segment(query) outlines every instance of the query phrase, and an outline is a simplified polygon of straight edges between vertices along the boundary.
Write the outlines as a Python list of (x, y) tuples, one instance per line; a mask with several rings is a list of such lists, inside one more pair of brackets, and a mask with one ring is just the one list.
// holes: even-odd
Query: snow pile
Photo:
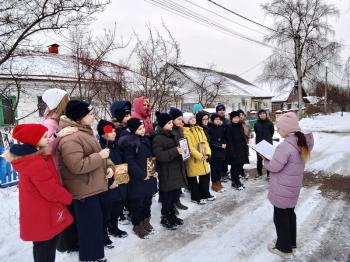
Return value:
[(313, 132), (317, 132), (340, 133), (350, 133), (350, 113), (346, 112), (345, 111), (343, 117), (341, 117), (341, 113), (337, 112), (339, 113), (335, 113), (328, 115), (319, 115), (315, 117), (311, 118), (305, 118), (300, 121), (300, 126), (302, 127), (303, 131)]
[(308, 118), (302, 119), (300, 123), (301, 127), (304, 132), (313, 132), (315, 142), (314, 144), (314, 148), (311, 155), (311, 160), (307, 163), (306, 170), (315, 173), (322, 172), (330, 174), (339, 174), (345, 176), (350, 175), (350, 162), (348, 161), (350, 157), (350, 113), (345, 113), (342, 118), (340, 113), (335, 113), (330, 115), (321, 115), (314, 118)]

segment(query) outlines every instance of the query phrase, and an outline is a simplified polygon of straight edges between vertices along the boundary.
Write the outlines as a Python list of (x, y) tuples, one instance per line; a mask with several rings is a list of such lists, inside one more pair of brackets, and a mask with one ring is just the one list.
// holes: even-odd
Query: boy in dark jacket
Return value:
[(221, 177), (222, 171), (224, 167), (226, 156), (225, 148), (226, 149), (225, 129), (223, 125), (219, 115), (216, 113), (211, 115), (211, 122), (208, 129), (209, 143), (212, 153), (210, 161), (211, 174), (212, 184), (212, 189), (216, 192), (224, 192), (224, 188), (221, 183)]
[[(127, 232), (123, 231), (118, 228), (118, 219), (123, 209), (127, 196), (127, 184), (116, 184), (114, 177), (113, 177), (108, 180), (109, 191), (103, 192), (101, 197), (105, 227), (105, 244), (110, 244), (108, 240), (107, 230), (112, 236), (122, 238), (127, 237)], [(99, 135), (99, 141), (102, 149), (107, 148), (111, 151), (109, 157), (115, 165), (122, 164), (122, 155), (117, 145), (116, 138), (116, 133), (115, 128), (113, 123), (105, 120), (100, 120), (97, 126), (97, 130)]]
[[(254, 125), (254, 129), (256, 136), (256, 143), (260, 143), (263, 139), (272, 144), (273, 143), (272, 139), (274, 134), (274, 126), (272, 122), (268, 119), (267, 114), (265, 110), (262, 109), (258, 111), (258, 120)], [(262, 176), (262, 170), (263, 166), (262, 163), (262, 159), (258, 153), (257, 155), (257, 174), (256, 178), (258, 178)], [(269, 171), (267, 171), (267, 176), (269, 176)]]
[(168, 229), (176, 229), (176, 226), (183, 225), (183, 220), (177, 217), (175, 213), (175, 205), (178, 200), (178, 192), (181, 188), (186, 186), (186, 175), (184, 171), (182, 155), (183, 151), (181, 147), (179, 147), (175, 135), (172, 131), (173, 127), (173, 121), (170, 115), (166, 113), (158, 113), (157, 118), (158, 124), (161, 129), (154, 137), (152, 143), (154, 153), (157, 160), (157, 167), (159, 171), (159, 193), (161, 196), (162, 207), (161, 212), (161, 224)]
[(153, 227), (150, 223), (151, 213), (152, 197), (157, 191), (157, 181), (156, 176), (147, 176), (147, 159), (152, 156), (152, 148), (149, 136), (145, 136), (145, 128), (143, 124), (143, 121), (135, 118), (130, 118), (127, 123), (127, 132), (119, 139), (118, 144), (123, 153), (123, 161), (128, 163), (128, 168), (130, 179), (128, 186), (128, 206), (131, 213), (131, 219), (133, 226), (133, 231), (141, 238), (147, 238), (147, 235), (153, 231)]
[[(172, 132), (175, 136), (178, 145), (180, 139), (184, 139), (183, 127), (184, 127), (183, 119), (183, 115), (182, 111), (176, 108), (171, 107), (169, 113), (173, 121), (173, 127)], [(175, 204), (177, 209), (186, 210), (189, 208), (182, 203), (181, 204), (180, 197), (182, 193), (181, 189), (179, 189), (177, 195), (177, 200)], [(186, 163), (182, 162), (183, 168), (186, 177), (186, 169), (185, 164)], [(187, 186), (187, 182), (186, 180), (186, 184)]]
[(231, 166), (231, 174), (232, 186), (238, 190), (244, 190), (244, 185), (240, 181), (239, 176), (243, 169), (244, 164), (248, 162), (248, 156), (247, 151), (246, 140), (243, 127), (240, 121), (240, 117), (239, 112), (233, 110), (230, 114), (231, 124), (227, 127), (226, 131), (226, 135), (228, 155), (228, 159)]

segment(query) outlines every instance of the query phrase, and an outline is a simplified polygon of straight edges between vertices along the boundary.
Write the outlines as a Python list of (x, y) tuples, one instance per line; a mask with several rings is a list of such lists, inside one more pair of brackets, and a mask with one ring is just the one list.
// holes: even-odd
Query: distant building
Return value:
[[(58, 45), (54, 44), (48, 47), (49, 52), (33, 52), (15, 55), (0, 67), (0, 126), (5, 126), (12, 125), (19, 119), (20, 123), (38, 122), (42, 119), (46, 106), (43, 102), (41, 96), (46, 89), (53, 88), (59, 88), (64, 89), (70, 94), (71, 98), (82, 98), (94, 103), (94, 97), (98, 94), (100, 86), (108, 84), (112, 88), (123, 94), (124, 85), (130, 86), (135, 85), (134, 81), (136, 73), (125, 67), (106, 61), (96, 61), (85, 59), (81, 59), (71, 56), (59, 54)], [(105, 116), (109, 106), (99, 102), (97, 106), (101, 115)], [(10, 110), (18, 103), (16, 111)], [(119, 83), (123, 80), (123, 86)]]
[[(225, 104), (227, 112), (240, 109), (247, 111), (263, 109), (271, 109), (271, 102), (272, 94), (269, 92), (258, 87), (236, 75), (217, 71), (210, 69), (195, 67), (186, 65), (182, 65), (168, 64), (177, 70), (176, 84), (183, 94), (182, 109), (184, 111), (192, 111), (193, 105), (197, 103), (203, 103), (203, 106), (209, 108), (214, 107), (219, 103)], [(207, 92), (214, 96), (216, 91), (218, 91), (217, 96), (212, 100), (207, 100), (208, 96), (203, 98)]]

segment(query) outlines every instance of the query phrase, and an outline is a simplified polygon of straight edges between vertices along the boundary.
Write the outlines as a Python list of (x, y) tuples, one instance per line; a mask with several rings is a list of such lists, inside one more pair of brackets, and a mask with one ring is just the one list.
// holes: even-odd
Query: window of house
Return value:
[(15, 96), (7, 97), (1, 96), (0, 99), (0, 126), (10, 125), (14, 125), (16, 121), (17, 112), (14, 109), (14, 107), (16, 103), (16, 98)]
[(42, 117), (43, 117), (47, 106), (46, 105), (42, 98), (42, 96), (38, 96), (37, 98), (38, 102), (37, 106), (38, 108), (39, 116)]

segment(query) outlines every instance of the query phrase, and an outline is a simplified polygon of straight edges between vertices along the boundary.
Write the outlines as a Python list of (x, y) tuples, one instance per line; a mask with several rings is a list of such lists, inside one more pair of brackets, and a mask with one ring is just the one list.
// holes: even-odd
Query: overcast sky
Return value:
[[(254, 82), (262, 69), (262, 61), (271, 54), (272, 49), (223, 33), (211, 28), (186, 19), (153, 5), (150, 0), (113, 0), (103, 14), (98, 14), (97, 20), (90, 24), (96, 34), (101, 34), (104, 28), (112, 28), (116, 22), (118, 36), (127, 39), (133, 36), (133, 32), (145, 37), (147, 22), (155, 27), (160, 28), (163, 20), (181, 46), (181, 62), (188, 65), (203, 67), (215, 64), (217, 69), (239, 75), (249, 81)], [(203, 15), (209, 19), (219, 23), (235, 31), (260, 41), (262, 41), (264, 33), (269, 33), (262, 28), (225, 11), (215, 6), (206, 0), (172, 0), (175, 2)], [(340, 10), (340, 17), (329, 21), (335, 31), (335, 39), (346, 45), (342, 54), (343, 58), (350, 55), (350, 0), (328, 0), (325, 2), (335, 4)], [(271, 27), (273, 22), (263, 14), (260, 4), (267, 1), (251, 0), (216, 0), (216, 2), (236, 12)], [(131, 43), (130, 48), (116, 52), (109, 58), (113, 63), (127, 58), (133, 43)], [(226, 17), (224, 19), (188, 3), (192, 2)], [(226, 19), (228, 19), (247, 27), (242, 27)], [(48, 42), (55, 40), (53, 36)]]

